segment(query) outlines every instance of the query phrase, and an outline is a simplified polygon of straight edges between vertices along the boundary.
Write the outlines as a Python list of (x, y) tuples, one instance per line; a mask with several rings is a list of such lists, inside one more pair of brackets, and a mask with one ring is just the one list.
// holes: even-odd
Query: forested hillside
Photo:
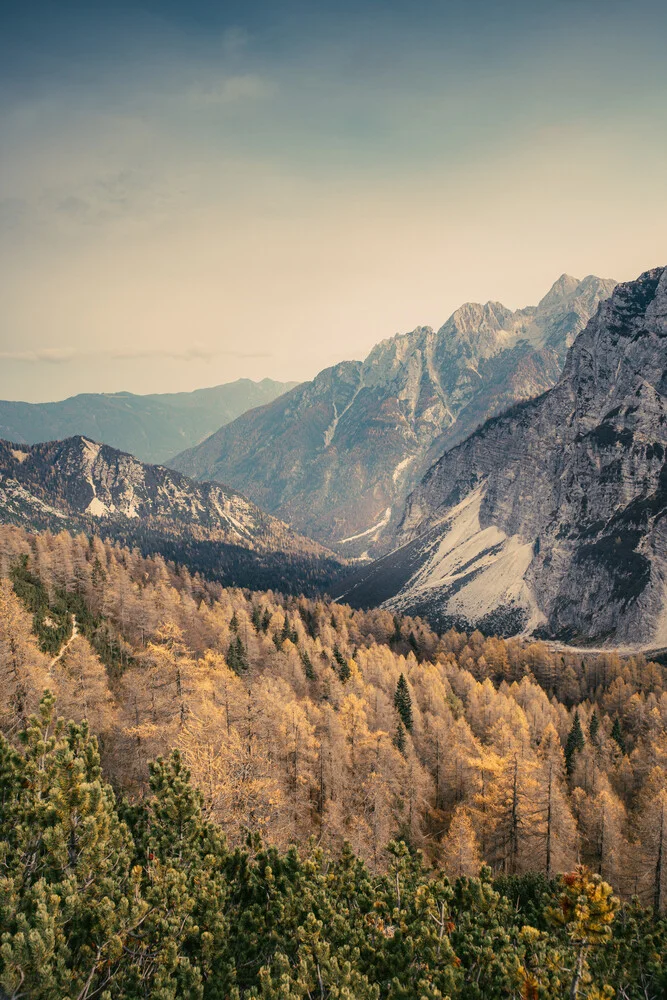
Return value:
[[(17, 527), (0, 528), (0, 724), (6, 739), (0, 745), (0, 888), (0, 983), (11, 997), (232, 997), (378, 997), (527, 998), (664, 996), (667, 885), (667, 670), (642, 658), (579, 654), (451, 631), (440, 637), (418, 620), (293, 597), (223, 588), (156, 559), (81, 535), (29, 535)], [(54, 724), (56, 714), (74, 721), (69, 728)], [(619, 912), (607, 881), (625, 902)]]

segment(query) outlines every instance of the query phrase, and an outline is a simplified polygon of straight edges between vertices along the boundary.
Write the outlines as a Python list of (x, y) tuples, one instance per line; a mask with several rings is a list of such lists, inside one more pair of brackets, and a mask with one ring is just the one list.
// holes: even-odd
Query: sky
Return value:
[(537, 302), (561, 273), (628, 279), (667, 260), (667, 4), (653, 0), (359, 0), (330, 3), (150, 0), (143, 3), (5, 0), (0, 24), (0, 398), (40, 401), (86, 392), (189, 390), (242, 377), (301, 380), (342, 359), (363, 358), (378, 340), (423, 324), (438, 327), (464, 301), (499, 300), (514, 308)]

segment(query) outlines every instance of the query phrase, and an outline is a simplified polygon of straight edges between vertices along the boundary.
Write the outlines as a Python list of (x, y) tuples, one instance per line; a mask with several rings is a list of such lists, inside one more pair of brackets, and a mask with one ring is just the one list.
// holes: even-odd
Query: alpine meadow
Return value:
[(469, 0), (308, 0), (127, 0), (123, 3), (31, 0), (0, 12), (0, 876), (0, 1000), (667, 1000), (667, 118), (667, 6), (658, 0)]

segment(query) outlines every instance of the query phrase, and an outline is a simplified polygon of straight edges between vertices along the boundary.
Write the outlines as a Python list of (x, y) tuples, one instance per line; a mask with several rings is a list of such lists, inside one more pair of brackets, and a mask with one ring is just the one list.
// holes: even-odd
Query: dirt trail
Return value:
[(78, 634), (78, 627), (76, 619), (74, 615), (72, 615), (72, 633), (69, 639), (64, 643), (59, 652), (52, 660), (49, 669), (52, 669), (55, 665), (63, 656)]

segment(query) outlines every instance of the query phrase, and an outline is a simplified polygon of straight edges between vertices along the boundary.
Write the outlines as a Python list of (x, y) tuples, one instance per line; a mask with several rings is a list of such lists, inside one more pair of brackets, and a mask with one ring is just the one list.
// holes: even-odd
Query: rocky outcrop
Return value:
[(325, 371), (269, 405), (247, 413), (170, 463), (190, 476), (230, 482), (264, 508), (347, 556), (376, 555), (387, 549), (408, 494), (435, 460), (487, 419), (513, 403), (539, 394), (557, 381), (567, 349), (602, 300), (610, 294), (615, 283), (591, 276), (582, 281), (563, 275), (538, 305), (513, 312), (499, 303), (467, 304), (458, 309), (437, 332), (425, 326), (379, 343), (363, 362), (345, 362)]
[(267, 514), (237, 492), (217, 483), (200, 483), (166, 467), (144, 464), (130, 455), (80, 436), (70, 439), (31, 446), (0, 441), (0, 523), (20, 525), (36, 530), (68, 530), (99, 534), (142, 547), (146, 552), (160, 552), (201, 572), (240, 585), (292, 590), (326, 587), (341, 565), (337, 559), (320, 545), (295, 533), (283, 522)]
[(667, 268), (658, 268), (616, 288), (571, 347), (558, 385), (537, 399), (517, 405), (486, 424), (435, 463), (410, 496), (390, 554), (359, 575), (344, 596), (354, 604), (385, 602), (387, 607), (424, 615), (441, 628), (454, 625), (510, 634), (523, 631), (571, 642), (628, 644), (652, 647), (667, 645), (667, 397)]

